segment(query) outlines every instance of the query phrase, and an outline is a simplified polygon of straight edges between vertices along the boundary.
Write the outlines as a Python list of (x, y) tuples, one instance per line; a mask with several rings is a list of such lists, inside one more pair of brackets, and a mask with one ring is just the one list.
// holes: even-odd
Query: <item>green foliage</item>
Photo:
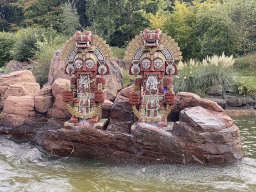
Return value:
[(40, 35), (45, 38), (42, 38), (48, 40), (39, 44), (39, 49), (36, 51), (32, 61), (35, 65), (33, 73), (36, 78), (37, 82), (39, 83), (41, 87), (48, 81), (48, 77), (49, 69), (53, 55), (54, 52), (62, 47), (68, 37), (67, 36), (63, 36), (57, 35), (57, 32), (50, 28), (49, 30), (46, 30)]
[(256, 33), (255, 25), (256, 23), (255, 0), (250, 1), (250, 2), (242, 0), (242, 2), (237, 0), (223, 2), (215, 0), (213, 1), (204, 1), (202, 2), (195, 0), (192, 5), (188, 6), (185, 2), (181, 3), (176, 1), (173, 8), (173, 12), (161, 14), (158, 13), (152, 16), (149, 20), (151, 24), (152, 28), (159, 28), (164, 32), (173, 37), (180, 47), (183, 57), (186, 61), (193, 57), (201, 60), (207, 56), (217, 55), (221, 55), (223, 51), (227, 55), (231, 55), (235, 53), (241, 54), (241, 53), (245, 54), (249, 51), (252, 51), (256, 46)]
[(0, 1), (0, 31), (15, 31), (18, 29), (18, 25), (20, 25), (24, 18), (23, 15), (23, 9), (20, 7), (14, 4), (15, 0), (3, 1), (4, 0)]
[(92, 33), (96, 34), (108, 41), (111, 35), (115, 32), (116, 24), (115, 20), (120, 10), (118, 5), (116, 2), (109, 0), (88, 0), (87, 3), (87, 15), (89, 19), (91, 22), (91, 26), (87, 29), (92, 31)]
[(62, 15), (62, 32), (67, 35), (69, 36), (73, 36), (73, 35), (77, 29), (78, 29), (80, 25), (79, 23), (79, 19), (76, 8), (69, 3), (65, 3), (65, 4), (61, 6), (62, 12), (61, 17)]
[(229, 90), (231, 85), (233, 85), (234, 81), (233, 76), (234, 78), (235, 71), (231, 68), (234, 62), (233, 56), (227, 57), (223, 54), (219, 57), (215, 55), (211, 57), (207, 56), (202, 62), (197, 62), (192, 59), (187, 63), (179, 62), (178, 66), (179, 74), (173, 77), (174, 81), (175, 91), (180, 92), (184, 91), (191, 92), (204, 96), (207, 89), (215, 85), (222, 85), (224, 93)]
[(241, 57), (237, 57), (234, 64), (234, 68), (239, 71), (242, 71), (243, 73), (254, 72), (256, 71), (256, 54), (254, 53), (250, 53), (252, 54), (249, 54), (245, 56)]
[(1, 32), (0, 33), (0, 67), (4, 66), (5, 64), (5, 63), (9, 62), (12, 58), (12, 54), (11, 52), (13, 48), (15, 41), (15, 37), (13, 33)]
[(256, 27), (255, 29), (256, 21), (256, 4), (255, 0), (248, 1), (246, 0), (233, 0), (230, 4), (231, 7), (230, 12), (230, 17), (232, 22), (229, 22), (227, 25), (231, 34), (232, 34), (234, 40), (233, 45), (236, 52), (236, 53), (245, 55), (250, 51), (255, 50), (256, 46)]
[(113, 54), (113, 57), (117, 58), (121, 60), (124, 58), (126, 49), (122, 48), (115, 47), (111, 47), (111, 50)]
[(238, 94), (243, 95), (248, 95), (252, 94), (256, 92), (256, 76), (243, 76), (241, 77), (236, 77), (235, 76), (233, 85), (237, 90)]
[(217, 85), (222, 85), (225, 93), (225, 91), (227, 91), (232, 83), (233, 71), (229, 68), (227, 68), (223, 66), (218, 66), (210, 64), (206, 64), (208, 65), (186, 66), (184, 67), (180, 70), (178, 75), (173, 77), (174, 78), (174, 82), (175, 92), (183, 92), (181, 91), (191, 92), (204, 96), (207, 89), (212, 86)]
[(51, 26), (53, 26), (54, 30), (61, 31), (61, 25), (62, 27), (61, 18), (61, 10), (60, 6), (61, 4), (60, 0), (25, 0), (27, 1), (22, 0), (18, 0), (17, 5), (23, 8), (24, 14), (23, 26), (26, 27), (33, 27), (31, 26), (43, 27), (47, 28)]
[(36, 30), (32, 28), (29, 28), (20, 30), (19, 31), (16, 35), (17, 36), (17, 40), (15, 44), (13, 54), (15, 59), (20, 61), (29, 60), (34, 56), (39, 47), (38, 46), (38, 40), (37, 35), (35, 32)]
[(125, 69), (124, 71), (123, 69), (123, 86), (124, 88), (131, 85), (131, 83), (132, 85), (135, 78), (134, 76), (129, 75), (129, 70)]

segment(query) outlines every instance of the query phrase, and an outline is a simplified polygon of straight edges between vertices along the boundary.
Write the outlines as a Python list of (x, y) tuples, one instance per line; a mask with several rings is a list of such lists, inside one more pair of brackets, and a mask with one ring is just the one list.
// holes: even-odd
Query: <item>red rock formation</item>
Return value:
[[(77, 130), (59, 129), (55, 131), (48, 131), (45, 140), (41, 140), (42, 145), (50, 152), (55, 155), (64, 155), (79, 156), (102, 159), (112, 161), (126, 163), (197, 163), (201, 164), (214, 163), (222, 163), (231, 162), (242, 159), (244, 155), (242, 147), (239, 129), (233, 123), (232, 119), (226, 115), (224, 111), (213, 102), (205, 100), (194, 94), (188, 93), (180, 93), (174, 107), (175, 112), (179, 110), (179, 121), (175, 122), (173, 130), (167, 131), (158, 128), (152, 123), (138, 123), (136, 129), (132, 134), (130, 131), (130, 127), (135, 120), (129, 104), (128, 103), (128, 95), (130, 87), (121, 91), (115, 100), (110, 112), (110, 122), (108, 127), (105, 131), (96, 129), (89, 126), (84, 126)], [(185, 101), (181, 107), (177, 105), (181, 100)], [(196, 105), (196, 107), (191, 107), (191, 105)]]
[(18, 126), (24, 124), (25, 121), (30, 121), (31, 118), (35, 118), (36, 114), (35, 109), (35, 101), (34, 96), (39, 92), (40, 88), (39, 84), (36, 82), (34, 77), (31, 71), (25, 71), (18, 71), (5, 75), (0, 76), (0, 88), (1, 100), (0, 107), (4, 109), (0, 115), (0, 123), (12, 126)]

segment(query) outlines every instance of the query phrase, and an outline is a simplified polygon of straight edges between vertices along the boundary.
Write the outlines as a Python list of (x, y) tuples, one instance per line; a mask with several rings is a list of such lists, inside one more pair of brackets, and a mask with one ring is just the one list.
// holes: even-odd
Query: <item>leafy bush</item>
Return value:
[(115, 47), (111, 47), (111, 50), (113, 54), (113, 57), (115, 57), (121, 60), (124, 58), (125, 53), (126, 49), (122, 48)]
[(234, 67), (235, 69), (240, 71), (247, 72), (256, 71), (256, 54), (254, 53), (250, 53), (252, 54), (249, 54), (245, 56), (236, 58), (234, 65)]
[(15, 42), (15, 35), (12, 33), (1, 32), (0, 35), (0, 67), (4, 66), (5, 64), (5, 63), (9, 62), (12, 58), (12, 54), (11, 52), (13, 48), (13, 46)]
[(46, 41), (44, 43), (40, 43), (39, 45), (39, 49), (36, 51), (32, 61), (36, 64), (35, 65), (33, 73), (36, 78), (37, 82), (39, 83), (41, 87), (46, 83), (47, 83), (48, 79), (49, 68), (51, 63), (51, 60), (53, 56), (53, 54), (56, 50), (61, 48), (65, 42), (67, 38), (66, 36), (60, 36), (56, 34), (56, 36), (53, 36), (49, 35), (49, 31), (47, 30), (42, 34), (43, 35), (41, 36), (46, 38)]
[(15, 59), (20, 61), (29, 60), (34, 56), (39, 47), (37, 41), (38, 43), (37, 33), (36, 35), (35, 29), (31, 28), (27, 28), (19, 31), (18, 31), (16, 35), (18, 40), (17, 40), (15, 45), (14, 48), (14, 53), (13, 51), (14, 57)]

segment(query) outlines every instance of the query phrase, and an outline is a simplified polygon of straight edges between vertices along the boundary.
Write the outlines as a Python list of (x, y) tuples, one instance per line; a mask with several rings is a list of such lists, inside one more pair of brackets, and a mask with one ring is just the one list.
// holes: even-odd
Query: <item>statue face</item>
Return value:
[(149, 52), (147, 52), (143, 55), (142, 56), (140, 62), (140, 72), (142, 76), (143, 79), (147, 79), (150, 76), (156, 76), (158, 80), (159, 79), (162, 79), (165, 73), (165, 58), (162, 54), (161, 52), (157, 51), (152, 55), (151, 56)]
[(85, 32), (87, 33), (82, 33), (78, 31), (75, 34), (75, 42), (76, 46), (75, 44), (76, 49), (87, 48), (91, 47), (92, 39), (92, 35), (90, 31)]
[(96, 56), (92, 53), (86, 53), (86, 55), (84, 57), (80, 54), (78, 54), (74, 62), (75, 69), (75, 73), (78, 78), (80, 78), (82, 76), (89, 76), (91, 78), (95, 78), (97, 74), (98, 67), (97, 60)]
[(144, 43), (144, 47), (158, 47), (160, 42), (160, 37), (161, 31), (159, 29), (152, 31), (148, 31), (150, 30), (146, 29), (143, 31), (144, 37), (143, 36)]

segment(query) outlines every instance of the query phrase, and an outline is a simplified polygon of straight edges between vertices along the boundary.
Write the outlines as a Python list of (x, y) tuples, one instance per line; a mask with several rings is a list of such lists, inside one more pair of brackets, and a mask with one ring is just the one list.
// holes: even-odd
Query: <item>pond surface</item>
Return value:
[(100, 161), (89, 161), (85, 159), (69, 157), (62, 158), (52, 157), (47, 154), (39, 147), (29, 143), (13, 141), (6, 136), (0, 136), (0, 191), (31, 191), (35, 192), (45, 191), (49, 192), (54, 191), (58, 192), (67, 191), (128, 191), (150, 192), (151, 191), (167, 192), (174, 191), (226, 191), (256, 191), (256, 117), (247, 117), (245, 118), (238, 118), (234, 119), (235, 124), (240, 128), (245, 157), (242, 161), (226, 165), (146, 165), (142, 164), (128, 165), (121, 165), (111, 164)]

